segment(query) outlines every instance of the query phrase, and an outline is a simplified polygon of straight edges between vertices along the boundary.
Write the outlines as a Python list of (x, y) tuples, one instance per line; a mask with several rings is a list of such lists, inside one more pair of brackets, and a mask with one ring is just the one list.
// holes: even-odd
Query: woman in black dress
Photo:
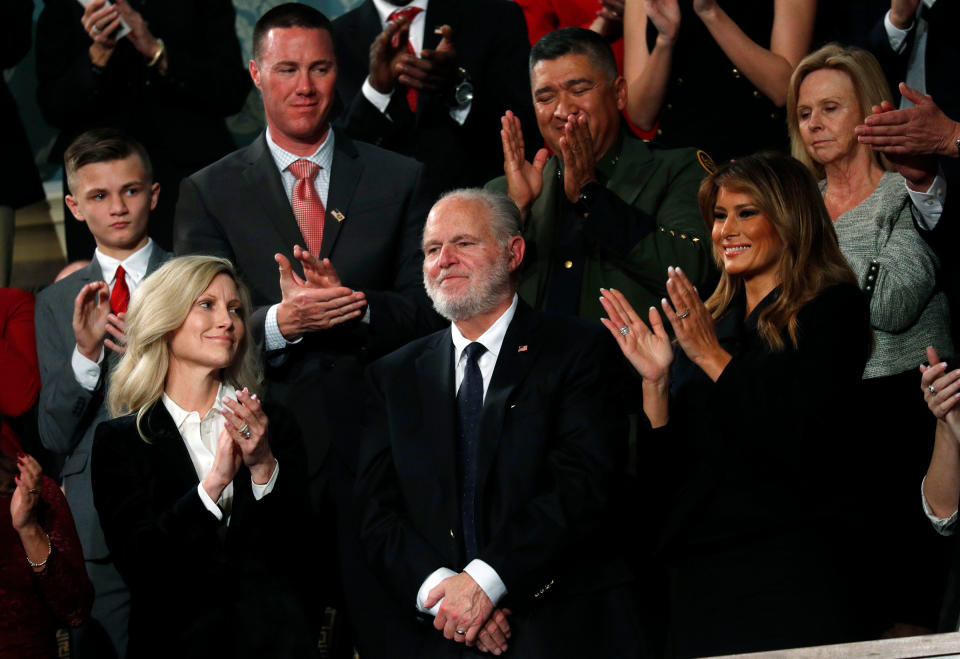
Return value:
[(669, 574), (672, 643), (679, 657), (755, 651), (847, 641), (861, 637), (856, 597), (860, 589), (851, 558), (849, 475), (857, 453), (849, 425), (856, 419), (853, 404), (871, 344), (868, 307), (842, 254), (813, 178), (799, 162), (778, 154), (760, 154), (731, 162), (706, 179), (699, 192), (699, 206), (712, 233), (715, 257), (722, 270), (720, 283), (705, 305), (681, 270), (670, 268), (662, 310), (676, 335), (676, 352), (657, 310), (650, 308), (648, 328), (619, 292), (603, 290), (604, 322), (643, 379), (643, 409), (653, 431), (640, 449), (641, 470), (669, 473), (660, 490), (669, 494), (660, 546)]

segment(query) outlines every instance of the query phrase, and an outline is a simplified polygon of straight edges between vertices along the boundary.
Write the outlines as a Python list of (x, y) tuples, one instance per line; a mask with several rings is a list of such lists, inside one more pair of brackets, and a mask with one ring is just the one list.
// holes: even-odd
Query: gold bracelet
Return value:
[(159, 47), (157, 51), (151, 59), (147, 64), (148, 68), (156, 65), (161, 58), (164, 53), (165, 49), (165, 45), (162, 39), (158, 38), (157, 41), (159, 43)]
[(35, 563), (30, 559), (29, 555), (26, 555), (27, 561), (31, 568), (37, 569), (38, 568), (43, 568), (47, 563), (52, 553), (52, 542), (49, 535), (45, 531), (45, 535), (47, 535), (48, 545), (48, 551), (47, 555), (43, 561), (39, 563)]

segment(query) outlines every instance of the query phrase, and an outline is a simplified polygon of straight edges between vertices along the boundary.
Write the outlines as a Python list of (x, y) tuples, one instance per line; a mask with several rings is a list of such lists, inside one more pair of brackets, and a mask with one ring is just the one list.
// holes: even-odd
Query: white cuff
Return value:
[(301, 342), (302, 336), (290, 342), (284, 337), (278, 326), (277, 315), (279, 303), (271, 306), (267, 312), (264, 325), (265, 335), (265, 348), (267, 352), (280, 350), (286, 347)]
[(425, 579), (420, 588), (417, 595), (416, 607), (420, 612), (435, 616), (443, 599), (437, 602), (434, 606), (429, 609), (425, 608), (424, 604), (428, 596), (430, 591), (445, 579), (456, 575), (457, 573), (452, 570), (445, 567), (441, 567), (433, 572)]
[(904, 48), (907, 37), (912, 29), (913, 24), (905, 30), (903, 30), (893, 25), (890, 19), (890, 9), (884, 16), (884, 25), (890, 46), (895, 53), (901, 53)]
[(362, 323), (370, 325), (371, 319), (370, 321), (371, 315), (369, 304), (366, 307), (365, 312), (361, 320)]
[(104, 350), (101, 345), (100, 355), (96, 363), (90, 360), (80, 353), (78, 347), (75, 345), (71, 360), (71, 364), (75, 379), (80, 386), (88, 391), (94, 391), (99, 381), (101, 372), (100, 365), (104, 357)]
[(914, 207), (919, 214), (918, 221), (922, 228), (931, 231), (935, 229), (941, 217), (947, 191), (946, 180), (942, 174), (938, 174), (929, 189), (924, 192), (915, 191), (906, 186)]
[(197, 487), (198, 493), (203, 504), (207, 509), (212, 514), (216, 517), (218, 521), (223, 521), (223, 512), (211, 498), (204, 489), (201, 482)]
[(279, 467), (278, 461), (275, 458), (275, 464), (272, 475), (265, 484), (258, 484), (254, 482), (251, 475), (251, 482), (253, 494), (256, 500), (258, 501), (272, 492), (276, 483)]
[(393, 93), (388, 94), (384, 94), (373, 88), (368, 75), (364, 81), (361, 89), (362, 93), (367, 100), (383, 114), (386, 114)]
[(479, 559), (474, 559), (465, 567), (463, 571), (473, 578), (485, 593), (492, 601), (496, 607), (507, 591), (506, 587), (495, 570), (490, 565)]
[(924, 492), (925, 476), (921, 483), (921, 496), (923, 509), (928, 519), (933, 526), (935, 531), (941, 535), (946, 536), (953, 535), (958, 517), (958, 512), (954, 510), (953, 514), (946, 518), (940, 518), (933, 512), (929, 505)]
[(465, 104), (465, 105), (451, 108), (449, 112), (451, 118), (461, 126), (464, 124), (470, 112), (472, 105), (472, 101)]

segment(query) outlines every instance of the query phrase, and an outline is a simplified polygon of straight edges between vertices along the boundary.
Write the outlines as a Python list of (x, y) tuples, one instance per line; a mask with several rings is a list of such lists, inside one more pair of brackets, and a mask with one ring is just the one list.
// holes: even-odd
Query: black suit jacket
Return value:
[[(282, 400), (297, 416), (305, 432), (311, 473), (317, 470), (323, 462), (332, 439), (349, 465), (355, 462), (354, 426), (362, 411), (362, 369), (369, 360), (437, 327), (437, 320), (422, 285), (420, 235), (430, 202), (420, 193), (421, 166), (411, 160), (367, 144), (355, 142), (338, 131), (336, 135), (321, 256), (331, 260), (345, 286), (364, 291), (369, 304), (370, 323), (356, 321), (329, 330), (307, 334), (301, 342), (286, 348), (284, 358), (267, 360), (266, 376), (273, 400)], [(259, 308), (250, 321), (256, 337), (262, 336), (266, 309), (282, 299), (274, 253), (284, 253), (293, 263), (293, 244), (305, 245), (264, 135), (251, 144), (184, 180), (176, 214), (175, 253), (203, 253), (223, 256), (234, 262), (251, 291), (253, 304)]]
[(157, 403), (146, 412), (141, 426), (149, 441), (140, 438), (132, 415), (101, 423), (95, 435), (93, 455), (94, 498), (110, 551), (131, 592), (129, 657), (308, 657), (310, 644), (301, 596), (294, 587), (300, 573), (298, 565), (310, 557), (290, 552), (307, 517), (305, 477), (298, 433), (282, 413), (268, 412), (271, 423), (271, 446), (280, 468), (274, 490), (258, 501), (253, 496), (250, 473), (242, 464), (234, 480), (234, 501), (228, 527), (205, 508), (197, 491), (199, 480), (183, 440), (162, 402)]
[(528, 156), (532, 156), (542, 142), (534, 120), (527, 67), (529, 47), (522, 11), (515, 3), (502, 0), (431, 0), (427, 6), (423, 48), (434, 49), (442, 38), (433, 31), (445, 23), (452, 27), (457, 66), (466, 70), (474, 87), (474, 97), (468, 117), (462, 126), (450, 117), (447, 101), (436, 93), (420, 92), (416, 114), (411, 112), (402, 89), (393, 93), (386, 117), (363, 96), (361, 87), (369, 71), (369, 47), (382, 30), (380, 19), (372, 0), (367, 1), (334, 21), (334, 37), (338, 66), (337, 91), (346, 111), (337, 121), (351, 136), (415, 158), (424, 164), (427, 189), (433, 195), (457, 187), (479, 186), (503, 172), (502, 148), (499, 136), (501, 116), (509, 109), (522, 119)]
[[(609, 515), (625, 448), (625, 418), (609, 392), (616, 363), (609, 336), (577, 319), (543, 315), (520, 302), (507, 332), (485, 397), (477, 464), (478, 557), (495, 569), (509, 591), (503, 604), (516, 612), (513, 643), (527, 643), (526, 648), (548, 648), (547, 629), (562, 636), (569, 645), (541, 656), (584, 656), (586, 650), (560, 628), (578, 596), (587, 592), (596, 609), (580, 606), (577, 611), (586, 631), (603, 608), (604, 593), (633, 578), (620, 558)], [(434, 628), (414, 625), (416, 595), (424, 579), (441, 566), (459, 571), (467, 564), (461, 539), (456, 451), (457, 447), (453, 350), (449, 329), (415, 341), (372, 365), (367, 373), (372, 395), (364, 432), (357, 486), (362, 541), (371, 564), (389, 589), (399, 656), (435, 655), (451, 645)], [(584, 634), (588, 646), (596, 640)]]

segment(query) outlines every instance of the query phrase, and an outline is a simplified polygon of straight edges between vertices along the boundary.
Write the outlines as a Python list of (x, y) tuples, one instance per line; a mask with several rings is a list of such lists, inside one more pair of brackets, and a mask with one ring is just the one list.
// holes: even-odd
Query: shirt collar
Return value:
[(112, 282), (115, 276), (118, 265), (122, 265), (136, 287), (142, 281), (146, 274), (153, 249), (152, 239), (148, 238), (146, 245), (129, 256), (123, 261), (107, 255), (98, 248), (95, 251), (95, 257), (99, 263), (104, 281), (108, 283)]
[(273, 141), (268, 127), (266, 131), (266, 138), (267, 144), (276, 165), (281, 172), (286, 171), (293, 162), (303, 159), (313, 162), (329, 172), (332, 165), (335, 137), (332, 127), (327, 130), (327, 134), (324, 140), (313, 154), (305, 157), (290, 153), (279, 146)]
[(425, 14), (429, 0), (415, 0), (402, 7), (391, 4), (385, 0), (372, 0), (380, 19), (381, 26), (386, 26), (389, 17), (391, 13), (397, 10), (412, 7), (416, 7), (421, 9)]
[[(190, 416), (195, 414), (199, 417), (198, 412), (184, 410), (164, 392), (162, 396), (163, 403), (173, 420), (175, 425), (182, 434), (183, 430), (183, 425)], [(227, 397), (236, 398), (236, 394), (235, 390), (232, 386), (221, 383), (213, 405), (204, 418), (205, 418), (215, 411), (219, 413), (222, 407), (222, 397)]]
[[(518, 303), (518, 297), (515, 292), (510, 307), (475, 341), (482, 344), (495, 360), (498, 355), (507, 330), (514, 316)], [(455, 349), (455, 364), (459, 362), (466, 347), (473, 342), (464, 337), (456, 325), (451, 323), (451, 336)]]

